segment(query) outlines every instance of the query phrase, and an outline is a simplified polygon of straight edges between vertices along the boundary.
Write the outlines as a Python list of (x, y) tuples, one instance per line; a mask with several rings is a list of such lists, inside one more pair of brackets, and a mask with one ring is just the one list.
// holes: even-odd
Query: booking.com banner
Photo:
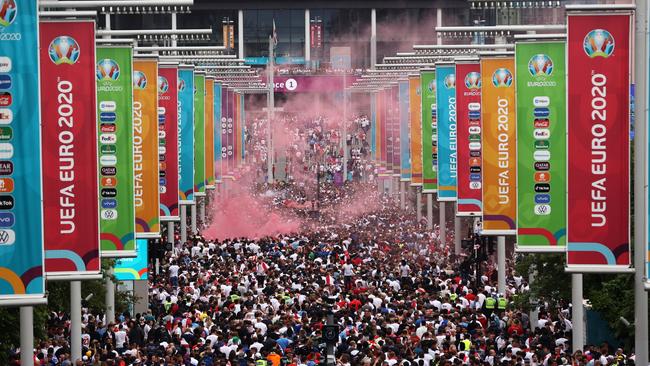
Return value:
[(174, 64), (160, 64), (158, 71), (158, 111), (159, 165), (160, 207), (161, 221), (179, 221), (179, 197), (178, 193), (179, 185), (179, 176), (178, 165), (179, 161), (178, 140), (179, 128), (178, 117), (179, 113), (178, 102), (178, 66)]
[(179, 149), (180, 153), (179, 168), (179, 204), (194, 204), (194, 136), (193, 132), (194, 108), (194, 98), (193, 94), (194, 86), (194, 77), (193, 66), (180, 65), (179, 69), (178, 88), (179, 122), (180, 128)]

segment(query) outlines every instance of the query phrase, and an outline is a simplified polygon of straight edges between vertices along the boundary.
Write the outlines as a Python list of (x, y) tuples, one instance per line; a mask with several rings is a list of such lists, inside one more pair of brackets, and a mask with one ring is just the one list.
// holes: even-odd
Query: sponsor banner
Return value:
[(205, 192), (205, 106), (206, 78), (205, 73), (200, 72), (196, 72), (194, 76), (194, 165), (194, 192), (196, 196), (203, 196)]
[(409, 112), (410, 114), (409, 97), (409, 80), (400, 81), (399, 86), (399, 120), (400, 142), (400, 149), (401, 155), (400, 159), (401, 163), (401, 180), (406, 181), (411, 181), (411, 167), (410, 144), (410, 136), (409, 131), (410, 125)]
[(398, 127), (399, 129), (398, 111), (397, 107), (398, 89), (397, 85), (390, 87), (388, 91), (387, 114), (387, 120), (388, 160), (390, 169), (389, 173), (394, 176), (399, 176), (400, 166), (400, 158), (399, 143), (400, 137)]
[(148, 58), (135, 58), (134, 63), (133, 81), (134, 95), (133, 111), (134, 141), (135, 202), (136, 214), (136, 238), (156, 238), (160, 236), (160, 218), (159, 172), (158, 103), (158, 65), (156, 59)]
[(236, 169), (239, 165), (240, 157), (239, 159), (240, 154), (239, 150), (240, 150), (239, 128), (240, 122), (240, 108), (239, 104), (240, 102), (239, 95), (236, 91), (232, 95), (233, 111), (234, 115), (233, 122), (232, 138), (233, 138), (233, 165)]
[(438, 201), (456, 201), (457, 159), (457, 126), (455, 65), (437, 65), (436, 68), (437, 113), (438, 129), (438, 146), (439, 150), (437, 167), (439, 183), (438, 188)]
[(8, 40), (0, 42), (0, 75), (5, 80), (9, 80), (10, 86), (7, 92), (12, 94), (12, 105), (0, 109), (2, 142), (12, 144), (14, 153), (12, 157), (0, 162), (0, 193), (13, 197), (13, 207), (0, 211), (0, 290), (0, 305), (30, 305), (45, 302), (43, 230), (42, 213), (41, 140), (39, 111), (39, 77), (38, 60), (39, 56), (37, 2), (22, 0), (16, 1), (0, 15), (0, 35)]
[(113, 197), (100, 197), (99, 206), (101, 251), (103, 257), (122, 257), (135, 255), (135, 208), (133, 202), (134, 193), (133, 156), (133, 97), (132, 74), (133, 51), (131, 47), (102, 46), (97, 48), (96, 80), (97, 98), (98, 145), (100, 158), (99, 171), (100, 192), (104, 189), (113, 189), (115, 194)]
[(98, 198), (98, 162), (96, 138), (97, 134), (96, 114), (95, 53), (95, 21), (53, 22), (40, 22), (40, 73), (41, 89), (46, 97), (41, 99), (41, 119), (43, 182), (45, 265), (47, 276), (70, 280), (94, 277), (100, 274), (99, 227), (99, 198), (115, 198), (115, 188), (106, 188)]
[(565, 42), (534, 42), (517, 43), (515, 49), (517, 104), (517, 242), (517, 250), (522, 252), (553, 251), (564, 252), (566, 243), (566, 94)]
[(215, 180), (215, 166), (214, 153), (215, 145), (214, 136), (215, 138), (214, 129), (214, 111), (215, 89), (215, 79), (210, 77), (206, 79), (205, 119), (205, 176), (206, 174), (205, 184), (207, 188), (214, 188)]
[(222, 111), (221, 107), (222, 103), (222, 86), (220, 82), (215, 82), (214, 87), (214, 103), (213, 107), (214, 111), (214, 138), (215, 144), (214, 149), (215, 169), (214, 174), (216, 182), (220, 183), (222, 180), (222, 156), (221, 152), (222, 144), (222, 128), (224, 128), (222, 121)]
[(137, 256), (130, 258), (123, 258), (116, 261), (114, 272), (115, 278), (119, 281), (148, 280), (148, 259), (147, 257), (149, 244), (147, 239), (137, 239)]
[(178, 75), (178, 65), (160, 65), (158, 71), (158, 109), (159, 171), (160, 209), (161, 220), (168, 221), (180, 221), (179, 212), (179, 141), (179, 128)]
[(194, 115), (194, 74), (193, 67), (189, 66), (179, 66), (178, 88), (179, 124), (180, 128), (179, 145), (179, 204), (194, 204), (194, 198)]
[[(222, 143), (221, 152), (221, 169), (222, 179), (229, 179), (229, 148), (228, 129), (229, 111), (229, 107), (230, 89), (226, 87), (222, 87), (221, 119), (221, 145)], [(271, 158), (268, 155), (267, 158)]]
[(483, 235), (516, 235), (516, 211), (517, 207), (516, 198), (516, 116), (514, 70), (514, 57), (487, 57), (481, 59), (482, 94), (481, 99), (482, 125), (482, 180), (483, 184), (482, 195), (483, 210), (482, 215)]
[(385, 97), (386, 91), (382, 89), (379, 91), (377, 101), (377, 147), (378, 159), (380, 166), (380, 172), (386, 167), (386, 156), (387, 158), (386, 149), (385, 136), (386, 136), (385, 113), (385, 109), (384, 107), (386, 103)]
[(436, 82), (434, 70), (424, 70), (420, 72), (421, 90), (422, 142), (423, 178), (423, 193), (436, 193), (438, 188), (437, 169), (438, 152), (437, 139)]
[(481, 94), (482, 82), (480, 72), (480, 63), (476, 62), (457, 62), (456, 67), (456, 76), (461, 82), (457, 83), (456, 89), (457, 109), (457, 146), (458, 158), (457, 181), (457, 216), (468, 216), (481, 215), (482, 211), (482, 156), (481, 137), (482, 133), (481, 114)]
[(420, 76), (409, 76), (409, 112), (410, 134), (410, 150), (412, 178), (411, 183), (412, 186), (422, 186), (423, 182), (422, 175), (422, 139), (421, 108), (421, 93)]
[(370, 95), (370, 136), (371, 140), (370, 144), (371, 152), (371, 157), (373, 161), (377, 161), (377, 142), (376, 138), (377, 128), (377, 92), (371, 92)]
[(245, 114), (245, 94), (241, 93), (239, 95), (240, 99), (241, 117), (240, 133), (241, 141), (241, 160), (243, 164), (243, 162), (245, 158), (245, 147), (246, 149), (245, 140), (245, 132), (246, 128), (245, 127), (246, 123)]
[(630, 158), (629, 147), (631, 36), (631, 14), (602, 14), (568, 14), (567, 72), (568, 171), (567, 216), (567, 268), (578, 271), (597, 272), (623, 270), (630, 266)]

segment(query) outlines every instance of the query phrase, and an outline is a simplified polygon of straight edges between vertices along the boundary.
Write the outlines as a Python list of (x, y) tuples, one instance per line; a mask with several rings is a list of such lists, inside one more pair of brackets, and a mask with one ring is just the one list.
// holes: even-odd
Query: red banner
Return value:
[(458, 156), (457, 179), (457, 216), (463, 216), (482, 215), (482, 192), (481, 171), (482, 167), (481, 144), (481, 88), (480, 65), (477, 61), (469, 63), (456, 63), (456, 76), (457, 80), (456, 87), (457, 113), (457, 152)]
[(567, 266), (577, 271), (590, 271), (594, 272), (613, 271), (628, 267), (630, 263), (629, 233), (630, 199), (630, 175), (629, 146), (630, 114), (631, 14), (601, 14), (568, 15), (568, 102), (568, 180)]
[[(57, 22), (40, 22), (40, 71), (41, 91), (45, 97), (41, 99), (42, 117), (42, 132), (44, 235), (46, 255), (45, 267), (48, 277), (75, 279), (98, 275), (100, 271), (97, 145), (95, 62), (95, 23), (91, 21), (78, 21), (72, 22), (61, 21)], [(102, 190), (102, 197), (114, 197), (116, 193), (114, 189)]]
[(158, 124), (159, 150), (159, 168), (161, 220), (179, 220), (179, 201), (178, 190), (179, 186), (178, 157), (178, 115), (179, 111), (178, 104), (178, 67), (171, 65), (160, 65), (159, 69), (158, 84), (158, 107), (159, 111)]

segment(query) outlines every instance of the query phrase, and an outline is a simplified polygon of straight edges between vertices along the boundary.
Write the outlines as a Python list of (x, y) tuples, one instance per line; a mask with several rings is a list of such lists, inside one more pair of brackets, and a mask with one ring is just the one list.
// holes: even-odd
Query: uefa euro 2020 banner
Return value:
[(482, 94), (481, 99), (482, 121), (482, 178), (483, 188), (482, 192), (483, 216), (482, 231), (483, 235), (516, 235), (516, 212), (517, 206), (515, 189), (516, 185), (516, 116), (514, 70), (514, 57), (487, 57), (481, 59)]
[(179, 168), (179, 204), (194, 204), (194, 127), (193, 123), (194, 119), (194, 75), (193, 66), (180, 65), (179, 69), (178, 88), (179, 120), (180, 129), (179, 148), (180, 153)]
[(132, 73), (133, 51), (130, 46), (97, 46), (97, 63), (96, 67), (98, 142), (100, 158), (99, 170), (100, 190), (105, 195), (112, 195), (112, 197), (100, 197), (100, 225), (101, 253), (103, 257), (126, 257), (135, 256), (135, 208), (133, 203), (134, 187), (133, 164), (133, 137), (132, 112), (133, 100)]
[(137, 239), (137, 257), (117, 259), (114, 271), (114, 275), (118, 281), (148, 280), (148, 239)]
[[(95, 23), (91, 21), (49, 21), (40, 23), (40, 67), (41, 91), (49, 97), (41, 99), (42, 152), (43, 176), (44, 237), (46, 258), (45, 262), (47, 277), (69, 280), (98, 277), (100, 273), (99, 197), (97, 155), (96, 90), (95, 75), (96, 71), (95, 46)], [(102, 192), (102, 198), (115, 197), (114, 188)]]
[(527, 42), (517, 42), (515, 49), (517, 100), (517, 250), (523, 252), (564, 252), (566, 244), (566, 89), (565, 42), (556, 41), (542, 42)]
[(138, 57), (134, 61), (133, 83), (134, 89), (133, 117), (134, 133), (134, 170), (135, 180), (134, 199), (136, 210), (136, 238), (160, 238), (160, 205), (159, 182), (158, 102), (158, 63), (156, 58)]
[(423, 70), (420, 75), (421, 85), (422, 145), (423, 179), (423, 188), (422, 193), (436, 193), (438, 188), (437, 169), (438, 150), (437, 141), (437, 133), (436, 90), (435, 70)]
[(214, 138), (215, 144), (214, 149), (215, 169), (214, 173), (216, 182), (221, 184), (222, 180), (222, 156), (221, 152), (222, 146), (222, 129), (224, 126), (221, 107), (222, 103), (222, 84), (219, 82), (215, 82), (214, 87)]
[(179, 159), (179, 153), (178, 149), (179, 141), (178, 75), (178, 64), (160, 64), (158, 71), (158, 107), (159, 171), (160, 205), (160, 221), (179, 221), (179, 173), (178, 169)]
[(205, 195), (205, 109), (205, 73), (201, 72), (196, 72), (194, 76), (195, 87), (194, 90), (194, 172), (194, 193), (197, 197)]
[(214, 157), (215, 141), (214, 127), (215, 125), (214, 113), (215, 87), (214, 89), (215, 81), (212, 76), (206, 78), (206, 89), (205, 112), (205, 181), (206, 189), (215, 189), (215, 161)]
[(457, 161), (457, 124), (456, 101), (456, 87), (455, 68), (454, 64), (443, 64), (436, 64), (437, 117), (438, 125), (437, 137), (438, 143), (438, 163), (437, 167), (438, 175), (438, 201), (456, 201)]
[(409, 78), (409, 107), (410, 111), (409, 115), (410, 131), (410, 146), (411, 168), (411, 186), (422, 186), (422, 138), (421, 109), (421, 88), (419, 75), (411, 75)]
[(13, 2), (3, 2), (4, 11), (0, 17), (0, 55), (0, 94), (0, 137), (2, 149), (0, 163), (0, 202), (3, 206), (0, 215), (0, 305), (32, 305), (45, 302), (42, 207), (41, 151), (39, 110), (38, 29), (37, 1), (17, 0)]
[(630, 13), (594, 13), (568, 14), (567, 69), (568, 107), (568, 183), (567, 204), (568, 208), (567, 237), (567, 268), (574, 271), (589, 272), (612, 272), (627, 269), (630, 264), (630, 163), (629, 141), (631, 38), (632, 17)]
[(400, 145), (401, 179), (403, 181), (411, 181), (411, 167), (410, 144), (410, 136), (409, 132), (410, 124), (409, 114), (410, 110), (409, 103), (409, 80), (405, 80), (399, 82), (399, 115)]

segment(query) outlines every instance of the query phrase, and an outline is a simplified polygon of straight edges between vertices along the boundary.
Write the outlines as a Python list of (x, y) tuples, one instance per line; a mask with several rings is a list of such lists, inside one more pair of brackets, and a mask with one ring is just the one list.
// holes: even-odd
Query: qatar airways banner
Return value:
[(214, 139), (215, 143), (214, 148), (215, 169), (214, 174), (216, 182), (221, 184), (222, 180), (222, 157), (221, 153), (222, 143), (221, 139), (222, 133), (222, 128), (221, 124), (222, 114), (221, 106), (222, 102), (222, 84), (218, 82), (215, 82), (214, 87), (214, 103), (213, 107), (214, 111)]
[(482, 215), (482, 159), (481, 136), (482, 132), (481, 125), (481, 79), (479, 62), (456, 62), (456, 76), (460, 82), (456, 85), (457, 125), (457, 150), (458, 154), (457, 181), (457, 204), (456, 208), (457, 216), (469, 216)]
[(207, 77), (206, 82), (205, 118), (205, 181), (206, 189), (215, 189), (215, 164), (214, 153), (215, 146), (214, 136), (215, 138), (214, 129), (214, 91), (215, 82), (213, 77)]
[(134, 59), (133, 85), (134, 89), (133, 118), (134, 136), (134, 166), (135, 184), (136, 230), (136, 238), (159, 238), (160, 234), (159, 156), (158, 123), (158, 89), (157, 85), (158, 75), (158, 63), (156, 58), (143, 58)]
[[(97, 152), (96, 94), (95, 73), (95, 21), (53, 22), (40, 22), (40, 73), (42, 94), (48, 96), (41, 99), (41, 121), (43, 184), (44, 237), (46, 258), (45, 263), (47, 277), (68, 280), (79, 280), (100, 275), (99, 198)], [(102, 198), (115, 197), (115, 188), (102, 189)], [(14, 198), (1, 200), (8, 208), (14, 206)], [(5, 105), (10, 106), (12, 101), (10, 97)], [(11, 150), (4, 155), (12, 156)]]
[(401, 155), (400, 159), (401, 163), (401, 181), (411, 181), (411, 168), (410, 145), (409, 129), (410, 125), (409, 114), (409, 80), (405, 80), (399, 82), (399, 120), (400, 142), (400, 149)]
[(410, 135), (410, 144), (411, 170), (411, 186), (422, 186), (423, 182), (422, 177), (422, 135), (421, 112), (421, 91), (420, 80), (419, 76), (409, 76), (409, 113)]
[(349, 87), (356, 81), (356, 77), (352, 76), (332, 75), (334, 76), (274, 76), (274, 91), (280, 93), (311, 92), (342, 92), (344, 89), (344, 85)]
[(420, 75), (421, 87), (422, 143), (423, 173), (423, 188), (422, 193), (436, 193), (438, 188), (437, 169), (438, 150), (437, 141), (437, 124), (436, 87), (435, 70), (423, 70)]
[(438, 201), (456, 201), (457, 159), (457, 127), (455, 65), (451, 64), (442, 64), (436, 66), (436, 75), (438, 136), (437, 134), (439, 152), (437, 169), (439, 182), (438, 189)]
[(12, 41), (0, 42), (0, 70), (5, 78), (4, 85), (11, 97), (0, 110), (0, 119), (3, 125), (0, 129), (1, 145), (13, 152), (13, 156), (4, 156), (0, 162), (0, 190), (3, 202), (7, 202), (0, 217), (0, 305), (6, 306), (45, 304), (43, 240), (42, 203), (41, 150), (38, 59), (39, 55), (37, 1), (18, 0), (0, 16), (0, 22), (5, 22), (0, 32), (0, 37), (11, 37)]
[(179, 143), (179, 204), (194, 204), (194, 128), (193, 124), (194, 118), (194, 77), (193, 66), (188, 66), (180, 65), (178, 75), (178, 90), (179, 126), (180, 130)]
[(567, 266), (569, 270), (584, 272), (609, 272), (627, 269), (630, 264), (630, 166), (629, 147), (631, 36), (632, 16), (628, 13), (610, 13), (584, 13), (568, 15), (567, 71), (568, 169)]
[(158, 106), (159, 170), (160, 208), (161, 221), (179, 221), (179, 162), (179, 129), (178, 86), (178, 66), (174, 64), (160, 64), (158, 72)]
[(205, 107), (206, 77), (204, 72), (196, 72), (194, 76), (194, 81), (195, 85), (194, 92), (194, 175), (194, 193), (196, 197), (205, 196)]
[(517, 208), (516, 197), (516, 114), (514, 72), (515, 66), (513, 57), (487, 57), (481, 59), (482, 94), (481, 99), (482, 121), (482, 149), (483, 167), (482, 174), (483, 188), (482, 192), (483, 212), (482, 235), (516, 235), (516, 212)]

